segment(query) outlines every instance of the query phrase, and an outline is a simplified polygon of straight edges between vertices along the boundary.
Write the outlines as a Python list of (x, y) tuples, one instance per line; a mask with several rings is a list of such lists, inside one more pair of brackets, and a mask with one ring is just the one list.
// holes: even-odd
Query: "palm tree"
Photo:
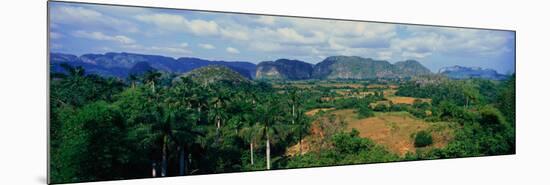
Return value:
[(282, 138), (283, 132), (289, 129), (283, 127), (282, 125), (278, 124), (281, 120), (283, 111), (281, 111), (280, 103), (277, 98), (273, 95), (265, 95), (266, 100), (259, 105), (257, 110), (258, 116), (257, 120), (262, 124), (262, 131), (261, 133), (266, 142), (266, 169), (271, 169), (271, 149), (270, 145), (273, 141), (273, 140), (278, 138), (278, 136)]
[[(301, 156), (302, 152), (302, 134), (305, 124), (302, 119), (304, 118), (303, 115), (303, 111), (299, 110), (295, 110), (300, 106), (300, 98), (298, 90), (295, 88), (291, 88), (288, 92), (289, 100), (289, 104), (291, 108), (291, 124), (297, 128), (299, 133), (299, 153)], [(299, 118), (298, 114), (300, 114)]]
[(148, 70), (144, 75), (144, 82), (150, 85), (153, 93), (155, 93), (155, 83), (160, 79), (161, 75), (162, 74), (154, 70)]
[(261, 133), (263, 129), (262, 125), (258, 123), (257, 103), (258, 99), (258, 93), (256, 89), (249, 85), (243, 85), (239, 91), (238, 98), (242, 104), (238, 106), (242, 108), (239, 118), (244, 122), (244, 126), (239, 130), (239, 136), (244, 140), (249, 143), (250, 157), (250, 164), (254, 166), (254, 154), (255, 144), (261, 140)]
[(479, 95), (479, 94), (475, 89), (477, 88), (475, 88), (473, 83), (467, 83), (469, 82), (465, 83), (464, 84), (462, 88), (463, 90), (463, 95), (465, 98), (465, 108), (468, 108), (469, 104), (471, 104), (471, 102), (476, 100), (476, 96), (477, 98)]
[(238, 91), (237, 96), (233, 98), (232, 107), (233, 107), (232, 112), (234, 116), (229, 120), (234, 123), (230, 124), (235, 128), (238, 135), (245, 141), (249, 143), (250, 155), (250, 164), (254, 165), (254, 148), (255, 143), (259, 141), (261, 134), (259, 134), (262, 130), (263, 127), (259, 124), (257, 120), (256, 105), (255, 103), (257, 96), (251, 94), (255, 93), (249, 89), (245, 87), (241, 87)]
[(200, 112), (196, 110), (192, 102), (197, 92), (196, 85), (190, 81), (185, 81), (172, 87), (164, 100), (165, 108), (166, 123), (168, 123), (166, 133), (167, 131), (169, 137), (175, 144), (179, 159), (179, 175), (186, 175), (186, 164), (187, 154), (185, 152), (196, 139), (199, 136), (204, 136), (205, 134), (201, 132), (202, 128), (200, 125), (196, 124), (200, 116)]
[(302, 155), (302, 143), (303, 137), (305, 133), (308, 129), (309, 121), (305, 115), (304, 111), (301, 109), (297, 111), (296, 116), (296, 121), (294, 124), (294, 125), (297, 130), (299, 138), (299, 154)]
[(240, 129), (239, 134), (245, 141), (249, 143), (250, 157), (250, 164), (254, 166), (254, 155), (255, 143), (258, 143), (261, 139), (261, 133), (264, 129), (263, 126), (257, 123), (254, 116), (249, 116), (251, 117), (246, 118), (249, 124)]
[(132, 74), (128, 76), (128, 79), (131, 83), (131, 87), (134, 88), (135, 88), (136, 84), (136, 83), (139, 79), (140, 78), (136, 75), (134, 74)]
[(229, 102), (231, 96), (229, 92), (222, 87), (218, 87), (216, 91), (211, 91), (211, 97), (212, 97), (209, 103), (211, 108), (211, 112), (210, 116), (212, 117), (216, 124), (216, 135), (219, 137), (220, 128), (222, 124), (223, 120), (227, 115), (226, 114), (225, 109)]

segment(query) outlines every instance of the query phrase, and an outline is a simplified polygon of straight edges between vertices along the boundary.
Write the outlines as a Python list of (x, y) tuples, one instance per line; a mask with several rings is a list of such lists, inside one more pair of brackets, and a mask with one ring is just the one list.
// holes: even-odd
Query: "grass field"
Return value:
[[(327, 113), (320, 118), (327, 117), (332, 113), (337, 120), (335, 122), (342, 121), (346, 123), (345, 130), (357, 129), (360, 133), (360, 137), (368, 138), (372, 140), (376, 143), (384, 146), (393, 153), (403, 156), (408, 152), (415, 153), (416, 149), (414, 146), (414, 134), (422, 130), (426, 130), (432, 134), (433, 140), (433, 144), (427, 147), (430, 148), (434, 147), (439, 148), (444, 147), (448, 142), (452, 140), (453, 130), (453, 123), (440, 122), (436, 123), (427, 122), (421, 119), (416, 118), (407, 112), (389, 112), (387, 113), (377, 112), (374, 117), (359, 119), (357, 113), (352, 109), (335, 110), (333, 109), (324, 109)], [(323, 131), (318, 127), (319, 121), (313, 123), (310, 135), (302, 140), (302, 153), (307, 153), (308, 151), (315, 150), (316, 146), (319, 145), (317, 137), (324, 137)], [(298, 145), (288, 148), (287, 155), (293, 155), (297, 154), (299, 150)], [(308, 115), (313, 115), (312, 112), (317, 112), (322, 109), (312, 109)]]
[(391, 96), (386, 98), (394, 104), (407, 104), (411, 105), (413, 104), (415, 100), (421, 100), (419, 101), (424, 102), (431, 103), (431, 99), (421, 98), (408, 97), (398, 96)]

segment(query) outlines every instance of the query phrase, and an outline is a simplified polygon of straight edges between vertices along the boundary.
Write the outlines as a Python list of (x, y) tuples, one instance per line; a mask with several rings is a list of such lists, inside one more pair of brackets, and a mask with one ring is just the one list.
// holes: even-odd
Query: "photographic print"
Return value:
[(515, 31), (504, 30), (348, 20), (225, 12), (49, 1), (48, 5), (49, 141), (49, 184), (165, 177), (362, 164), (488, 156), (515, 154)]

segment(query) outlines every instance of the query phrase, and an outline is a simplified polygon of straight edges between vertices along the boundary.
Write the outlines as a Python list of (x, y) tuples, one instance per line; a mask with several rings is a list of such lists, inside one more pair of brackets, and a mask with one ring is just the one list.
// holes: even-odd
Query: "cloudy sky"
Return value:
[(515, 37), (513, 32), (488, 30), (481, 30), (393, 24), (311, 19), (267, 16), (160, 9), (50, 2), (50, 51), (79, 55), (89, 53), (126, 52), (161, 55), (173, 57), (196, 57), (213, 60), (249, 61), (255, 63), (282, 58), (297, 59), (316, 64), (328, 56), (339, 55), (348, 55), (385, 60), (392, 63), (409, 59), (417, 60), (435, 72), (442, 67), (454, 65), (471, 66), (495, 69), (501, 73), (514, 73)]

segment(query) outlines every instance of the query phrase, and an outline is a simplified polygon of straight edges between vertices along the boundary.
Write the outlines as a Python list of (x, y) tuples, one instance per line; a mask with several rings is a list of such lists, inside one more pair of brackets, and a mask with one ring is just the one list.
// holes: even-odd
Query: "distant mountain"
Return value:
[(248, 62), (211, 61), (197, 58), (180, 58), (176, 59), (169, 57), (154, 55), (150, 55), (127, 53), (111, 53), (99, 54), (86, 54), (79, 57), (73, 55), (58, 53), (50, 53), (50, 62), (55, 73), (62, 70), (58, 65), (62, 63), (67, 63), (74, 66), (83, 66), (87, 72), (104, 76), (109, 76), (125, 78), (129, 75), (132, 69), (137, 70), (140, 68), (148, 68), (150, 67), (162, 71), (181, 74), (197, 68), (212, 65), (216, 65), (225, 66), (239, 73), (247, 78), (252, 79), (255, 73), (255, 64)]
[(63, 68), (61, 68), (59, 64), (66, 63), (72, 66), (80, 66), (84, 68), (87, 74), (97, 74), (103, 76), (107, 76), (124, 77), (128, 75), (128, 69), (117, 67), (107, 67), (102, 65), (98, 65), (88, 60), (87, 59), (85, 63), (81, 58), (74, 55), (57, 53), (50, 53), (50, 63), (52, 72), (64, 72)]
[[(231, 62), (227, 61), (213, 61), (197, 58), (184, 57), (176, 59), (157, 55), (149, 55), (129, 53), (115, 53), (112, 52), (103, 54), (85, 54), (79, 57), (74, 55), (59, 53), (50, 53), (50, 63), (52, 72), (64, 72), (59, 64), (66, 63), (73, 66), (81, 66), (85, 69), (86, 73), (123, 78), (131, 74), (141, 74), (152, 69), (170, 73), (183, 74), (198, 68), (209, 66), (222, 66), (239, 74), (245, 78), (298, 80), (313, 79), (361, 79), (384, 78), (403, 78), (431, 74), (430, 70), (417, 61), (413, 60), (400, 61), (392, 64), (384, 60), (377, 60), (355, 56), (331, 56), (314, 65), (298, 60), (280, 59), (273, 61), (268, 61), (262, 62), (257, 65), (249, 62), (235, 61)], [(499, 74), (494, 70), (471, 67), (455, 66), (441, 68), (438, 73), (446, 76), (452, 79), (460, 79), (479, 78), (499, 80), (506, 79), (507, 75)]]
[(396, 62), (397, 63), (393, 64), (398, 70), (399, 68), (399, 72), (401, 75), (410, 76), (426, 75), (431, 73), (431, 71), (427, 68), (421, 64), (417, 61), (413, 60), (408, 60), (404, 61)]
[(137, 62), (129, 71), (129, 75), (136, 75), (138, 76), (143, 74), (147, 72), (147, 71), (151, 71), (156, 70), (156, 69), (150, 66), (149, 63), (145, 62)]
[(193, 70), (182, 75), (181, 76), (190, 78), (197, 83), (207, 85), (214, 82), (225, 81), (236, 83), (248, 82), (249, 80), (244, 77), (240, 74), (236, 72), (225, 66), (215, 65), (210, 65), (212, 66), (201, 67)]
[(255, 75), (257, 79), (277, 79), (296, 80), (300, 80), (312, 78), (311, 77), (313, 69), (313, 65), (302, 61), (296, 60), (283, 59), (279, 59), (275, 61), (267, 61), (259, 63), (256, 68), (256, 75)]
[(500, 74), (496, 71), (492, 69), (484, 69), (477, 67), (469, 67), (459, 66), (455, 65), (455, 66), (441, 68), (439, 71), (439, 74), (442, 74), (452, 79), (463, 79), (478, 78), (496, 80), (503, 80), (507, 78), (509, 76), (501, 74)]
[(416, 61), (411, 60), (407, 61), (399, 62), (393, 65), (387, 61), (381, 60), (376, 60), (369, 58), (365, 58), (354, 56), (331, 56), (316, 65), (313, 70), (312, 78), (325, 79), (360, 79), (383, 78), (390, 78), (409, 77), (419, 75), (428, 74), (432, 73), (429, 70)]
[(214, 65), (225, 66), (239, 73), (245, 77), (249, 79), (253, 79), (255, 77), (256, 69), (256, 65), (252, 63), (248, 62), (238, 61), (211, 61), (198, 58), (196, 58), (182, 57), (177, 59), (178, 62), (182, 62), (186, 64), (186, 66), (191, 67), (189, 68), (195, 69), (201, 67), (210, 65)]

